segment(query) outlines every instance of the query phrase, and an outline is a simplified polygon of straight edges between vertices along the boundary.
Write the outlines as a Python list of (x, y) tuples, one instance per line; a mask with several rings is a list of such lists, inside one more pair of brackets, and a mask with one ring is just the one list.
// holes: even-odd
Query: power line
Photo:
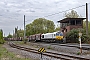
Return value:
[[(69, 11), (70, 10), (76, 9), (82, 7), (86, 5), (83, 5), (73, 8), (63, 11), (56, 13), (45, 16), (42, 17), (47, 17), (52, 16), (58, 14)], [(89, 2), (88, 4), (90, 4)], [(28, 19), (28, 21), (29, 21), (29, 20)], [(26, 22), (27, 22), (27, 21), (26, 20)]]
[(63, 11), (56, 13), (49, 15), (43, 17), (46, 17), (54, 15), (61, 13), (66, 12), (70, 10), (72, 10), (78, 8), (85, 6), (86, 5), (83, 5), (73, 8)]
[[(69, 11), (70, 10), (76, 9), (87, 5), (83, 5), (73, 8), (63, 11), (52, 14), (45, 16), (43, 17), (47, 17), (52, 16), (58, 14)], [(89, 2), (88, 4), (90, 4)], [(27, 21), (26, 20), (26, 22), (27, 22)]]

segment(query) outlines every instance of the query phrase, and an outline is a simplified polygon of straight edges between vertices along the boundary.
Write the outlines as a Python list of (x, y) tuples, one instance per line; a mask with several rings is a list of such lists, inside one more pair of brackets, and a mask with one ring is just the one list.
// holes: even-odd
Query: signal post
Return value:
[(79, 31), (79, 36), (80, 48), (80, 53), (82, 53), (82, 51), (81, 40), (82, 33), (80, 32)]

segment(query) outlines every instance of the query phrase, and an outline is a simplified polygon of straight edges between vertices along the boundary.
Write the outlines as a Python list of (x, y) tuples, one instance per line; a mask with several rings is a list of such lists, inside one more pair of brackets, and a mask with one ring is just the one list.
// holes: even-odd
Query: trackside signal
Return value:
[(39, 48), (38, 51), (39, 52), (41, 53), (46, 52), (45, 48)]
[(45, 48), (40, 48), (39, 47), (38, 52), (40, 52), (41, 56), (41, 59), (43, 54), (45, 52), (46, 52)]

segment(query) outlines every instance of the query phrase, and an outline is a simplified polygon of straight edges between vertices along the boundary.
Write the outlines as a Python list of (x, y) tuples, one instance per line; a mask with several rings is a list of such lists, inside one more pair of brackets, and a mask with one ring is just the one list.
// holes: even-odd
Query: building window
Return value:
[(76, 20), (76, 25), (81, 25), (81, 20)]
[(70, 25), (75, 25), (75, 20), (71, 20), (70, 23)]

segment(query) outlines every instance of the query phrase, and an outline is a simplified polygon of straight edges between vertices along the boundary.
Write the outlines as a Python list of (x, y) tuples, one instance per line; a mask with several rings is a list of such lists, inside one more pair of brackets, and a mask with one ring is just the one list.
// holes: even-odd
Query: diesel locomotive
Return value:
[(63, 37), (64, 39), (63, 34), (63, 33), (59, 31), (58, 32), (46, 33), (40, 34), (30, 35), (28, 38), (29, 41), (36, 41), (34, 42), (39, 41), (54, 42), (63, 42)]

